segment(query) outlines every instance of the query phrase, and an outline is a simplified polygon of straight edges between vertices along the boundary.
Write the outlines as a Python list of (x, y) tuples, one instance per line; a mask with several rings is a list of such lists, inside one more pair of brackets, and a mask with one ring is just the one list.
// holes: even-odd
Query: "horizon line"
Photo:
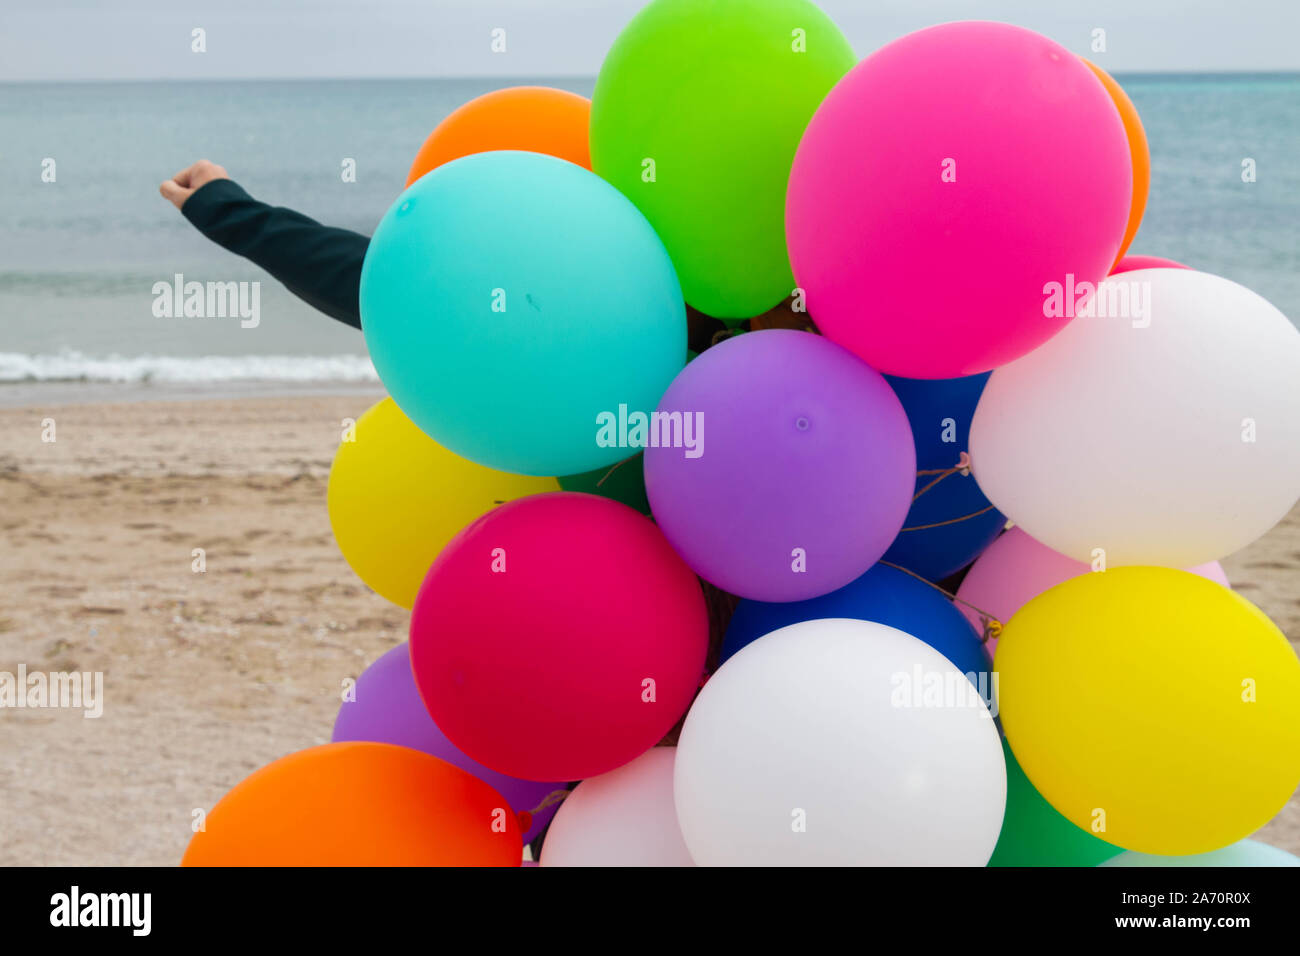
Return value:
[[(0, 85), (20, 85), (45, 83), (88, 84), (243, 82), (373, 82), (463, 80), (576, 80), (595, 81), (598, 74), (566, 73), (468, 73), (431, 75), (367, 75), (345, 76), (301, 75), (267, 76), (215, 76), (97, 77), (57, 78), (50, 77), (0, 78)], [(1113, 76), (1144, 77), (1212, 76), (1232, 77), (1300, 76), (1300, 68), (1255, 69), (1108, 70)]]

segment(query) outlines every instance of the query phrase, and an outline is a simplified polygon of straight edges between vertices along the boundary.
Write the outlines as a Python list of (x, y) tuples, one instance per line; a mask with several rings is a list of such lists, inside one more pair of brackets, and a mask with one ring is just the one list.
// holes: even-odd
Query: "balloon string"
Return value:
[(538, 806), (530, 810), (516, 812), (516, 817), (520, 830), (525, 833), (532, 828), (534, 816), (547, 808), (563, 801), (568, 796), (569, 790), (557, 790), (548, 793)]
[(975, 512), (960, 517), (925, 525), (904, 527), (900, 529), (900, 532), (924, 530), (946, 526), (968, 520), (993, 510), (994, 506), (991, 504), (986, 507)]
[(897, 564), (880, 559), (878, 563), (902, 572), (938, 591), (953, 601), (967, 607), (979, 617), (982, 627), (981, 641), (985, 643), (1000, 636), (1003, 624), (993, 615), (970, 603), (914, 572)]
[[(933, 475), (937, 476), (914, 493), (912, 501), (914, 502), (946, 478), (958, 472), (969, 477), (971, 468), (971, 460), (968, 452), (964, 451), (960, 453), (958, 464), (949, 468), (939, 469), (923, 469), (916, 472), (918, 476)], [(926, 530), (951, 525), (974, 518), (993, 510), (993, 504), (977, 511), (963, 516), (929, 524), (903, 527), (899, 532)]]
[(970, 475), (971, 462), (968, 452), (964, 451), (960, 453), (957, 465), (944, 469), (925, 469), (916, 471), (917, 476), (936, 475), (934, 479), (925, 485), (915, 493), (912, 500), (914, 502), (924, 494), (943, 480), (953, 474), (960, 473)]
[(936, 474), (947, 474), (959, 470), (968, 469), (972, 466), (968, 451), (960, 452), (958, 464), (949, 468), (937, 469), (923, 469), (916, 472), (919, 475)]
[(532, 816), (551, 806), (558, 804), (568, 797), (569, 791), (566, 789), (560, 789), (548, 793), (538, 806), (529, 811)]
[(618, 462), (609, 469), (596, 484), (598, 488), (603, 485), (606, 480), (619, 468), (631, 460), (632, 456)]

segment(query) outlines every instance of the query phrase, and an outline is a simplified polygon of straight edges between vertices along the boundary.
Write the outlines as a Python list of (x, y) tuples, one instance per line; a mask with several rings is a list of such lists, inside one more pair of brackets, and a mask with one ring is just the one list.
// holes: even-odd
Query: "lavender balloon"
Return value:
[(530, 842), (540, 833), (557, 809), (559, 803), (543, 806), (549, 794), (566, 789), (564, 783), (536, 782), (509, 777), (485, 767), (463, 754), (442, 733), (429, 715), (420, 697), (412, 675), (408, 644), (404, 642), (387, 652), (367, 668), (357, 680), (355, 701), (345, 701), (338, 712), (331, 741), (369, 741), (394, 744), (429, 753), (472, 774), (491, 786), (507, 800), (516, 814), (530, 812), (531, 823), (520, 820), (524, 843)]
[[(646, 487), (654, 518), (671, 543), (693, 569), (711, 583), (742, 597), (772, 602), (803, 600), (826, 594), (855, 580), (881, 557), (899, 532), (910, 506), (915, 478), (915, 451), (906, 412), (882, 376), (846, 350), (814, 333), (775, 329), (737, 335), (704, 352), (679, 373), (666, 392), (650, 425), (644, 464)], [(674, 441), (675, 412), (681, 414), (682, 432), (691, 441)]]

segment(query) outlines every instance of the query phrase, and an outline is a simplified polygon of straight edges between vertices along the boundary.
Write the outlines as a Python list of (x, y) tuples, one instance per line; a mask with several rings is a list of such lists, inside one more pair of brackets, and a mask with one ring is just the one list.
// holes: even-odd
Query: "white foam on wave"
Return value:
[(363, 383), (380, 381), (370, 359), (363, 355), (347, 354), (316, 356), (125, 356), (113, 355), (97, 357), (69, 351), (56, 354), (34, 355), (0, 352), (0, 383), (38, 382), (177, 383), (211, 383), (256, 381), (279, 382), (334, 382)]

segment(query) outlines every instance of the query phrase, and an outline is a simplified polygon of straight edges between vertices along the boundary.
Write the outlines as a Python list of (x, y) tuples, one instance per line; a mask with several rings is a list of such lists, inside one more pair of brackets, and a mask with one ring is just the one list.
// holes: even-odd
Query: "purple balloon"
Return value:
[(355, 701), (345, 701), (340, 708), (332, 733), (332, 741), (368, 741), (393, 744), (429, 753), (470, 773), (494, 788), (516, 813), (532, 812), (531, 824), (523, 835), (523, 843), (531, 842), (542, 830), (558, 808), (558, 803), (541, 806), (551, 793), (567, 789), (565, 783), (528, 781), (507, 776), (483, 766), (462, 753), (440, 731), (428, 713), (419, 694), (412, 674), (408, 643), (404, 642), (388, 651), (367, 668), (357, 680)]
[(726, 591), (755, 600), (774, 602), (805, 600), (831, 592), (858, 578), (884, 554), (901, 528), (911, 503), (916, 471), (915, 447), (905, 410), (883, 377), (848, 351), (821, 336), (799, 331), (775, 329), (739, 334), (702, 353), (674, 379), (659, 405), (659, 413), (678, 413), (695, 428), (681, 432), (696, 441), (672, 443), (672, 429), (653, 422), (644, 460), (645, 481), (653, 516), (670, 542), (697, 574)]

